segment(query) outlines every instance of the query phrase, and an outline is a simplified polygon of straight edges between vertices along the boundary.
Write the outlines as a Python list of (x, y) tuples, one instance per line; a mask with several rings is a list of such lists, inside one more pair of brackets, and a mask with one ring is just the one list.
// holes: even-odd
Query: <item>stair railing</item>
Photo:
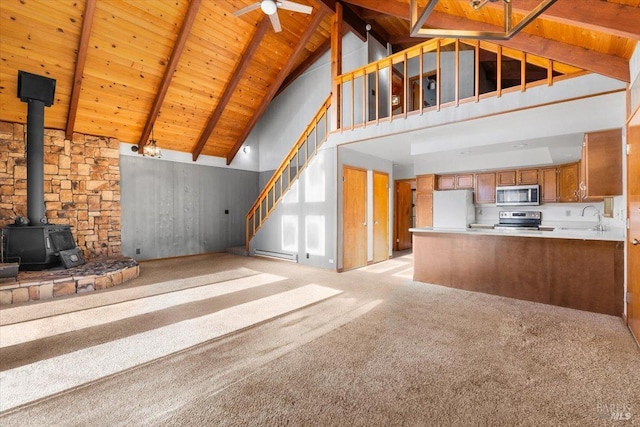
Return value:
[(315, 155), (320, 146), (326, 141), (329, 131), (329, 112), (331, 105), (331, 95), (329, 95), (316, 114), (274, 173), (246, 215), (246, 250), (249, 251), (249, 241), (262, 226), (271, 213), (309, 162)]

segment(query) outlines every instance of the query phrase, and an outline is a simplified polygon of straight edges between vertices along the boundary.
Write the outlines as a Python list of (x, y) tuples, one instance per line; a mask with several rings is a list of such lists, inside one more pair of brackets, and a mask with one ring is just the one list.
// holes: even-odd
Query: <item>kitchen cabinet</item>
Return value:
[(539, 174), (538, 169), (526, 169), (524, 170), (518, 170), (516, 175), (517, 181), (517, 185), (534, 185), (539, 183)]
[(580, 197), (583, 202), (598, 202), (603, 200), (605, 196), (614, 196), (622, 194), (622, 129), (604, 131), (587, 133), (584, 140), (581, 167), (580, 188)]
[(456, 185), (456, 176), (454, 175), (441, 175), (437, 176), (437, 189), (440, 190), (452, 190), (456, 188), (455, 183)]
[(579, 194), (579, 190), (580, 166), (578, 162), (567, 164), (559, 166), (558, 181), (557, 183), (558, 187), (558, 202), (576, 202), (580, 201)]
[(476, 174), (476, 182), (474, 195), (475, 197), (475, 203), (480, 204), (491, 204), (495, 203), (496, 190), (496, 173), (490, 172), (492, 173), (480, 173)]
[(496, 174), (497, 182), (497, 186), (507, 186), (516, 185), (516, 172), (515, 170), (511, 170), (509, 171), (498, 171)]
[(474, 185), (474, 174), (458, 174), (460, 175), (456, 175), (456, 189), (473, 189)]
[(415, 227), (431, 227), (433, 224), (433, 192), (435, 185), (435, 175), (420, 175), (416, 177), (416, 220)]
[(558, 189), (557, 180), (558, 170), (555, 168), (546, 168), (544, 169), (540, 169), (539, 174), (541, 181), (541, 202), (552, 203), (558, 201)]

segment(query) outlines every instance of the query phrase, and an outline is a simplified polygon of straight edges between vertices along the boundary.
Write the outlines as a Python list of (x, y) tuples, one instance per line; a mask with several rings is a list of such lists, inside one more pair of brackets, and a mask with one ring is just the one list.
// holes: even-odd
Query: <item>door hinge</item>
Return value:
[(627, 304), (631, 303), (632, 296), (631, 292), (626, 292), (625, 299), (625, 303)]
[(631, 146), (630, 144), (626, 144), (626, 154), (629, 155), (631, 150)]
[(630, 219), (628, 218), (627, 217), (625, 221), (626, 227), (626, 229), (630, 229)]

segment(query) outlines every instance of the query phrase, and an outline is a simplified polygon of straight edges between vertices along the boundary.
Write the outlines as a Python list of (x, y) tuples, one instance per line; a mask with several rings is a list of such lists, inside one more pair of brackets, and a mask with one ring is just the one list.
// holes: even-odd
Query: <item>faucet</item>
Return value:
[(600, 212), (595, 206), (591, 205), (586, 205), (583, 209), (581, 213), (581, 216), (585, 217), (584, 216), (585, 211), (589, 208), (595, 209), (596, 213), (596, 214), (593, 215), (597, 215), (597, 220), (596, 231), (603, 231), (604, 227), (602, 223), (602, 217)]

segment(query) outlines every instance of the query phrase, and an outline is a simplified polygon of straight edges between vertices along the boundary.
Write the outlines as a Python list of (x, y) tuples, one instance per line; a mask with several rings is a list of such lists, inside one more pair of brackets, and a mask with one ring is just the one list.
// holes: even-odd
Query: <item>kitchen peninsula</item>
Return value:
[(623, 314), (624, 260), (624, 235), (622, 230), (605, 231), (583, 230), (524, 231), (484, 229), (440, 229), (428, 227), (410, 229), (413, 234), (414, 280), (434, 284), (577, 309), (618, 316)]

